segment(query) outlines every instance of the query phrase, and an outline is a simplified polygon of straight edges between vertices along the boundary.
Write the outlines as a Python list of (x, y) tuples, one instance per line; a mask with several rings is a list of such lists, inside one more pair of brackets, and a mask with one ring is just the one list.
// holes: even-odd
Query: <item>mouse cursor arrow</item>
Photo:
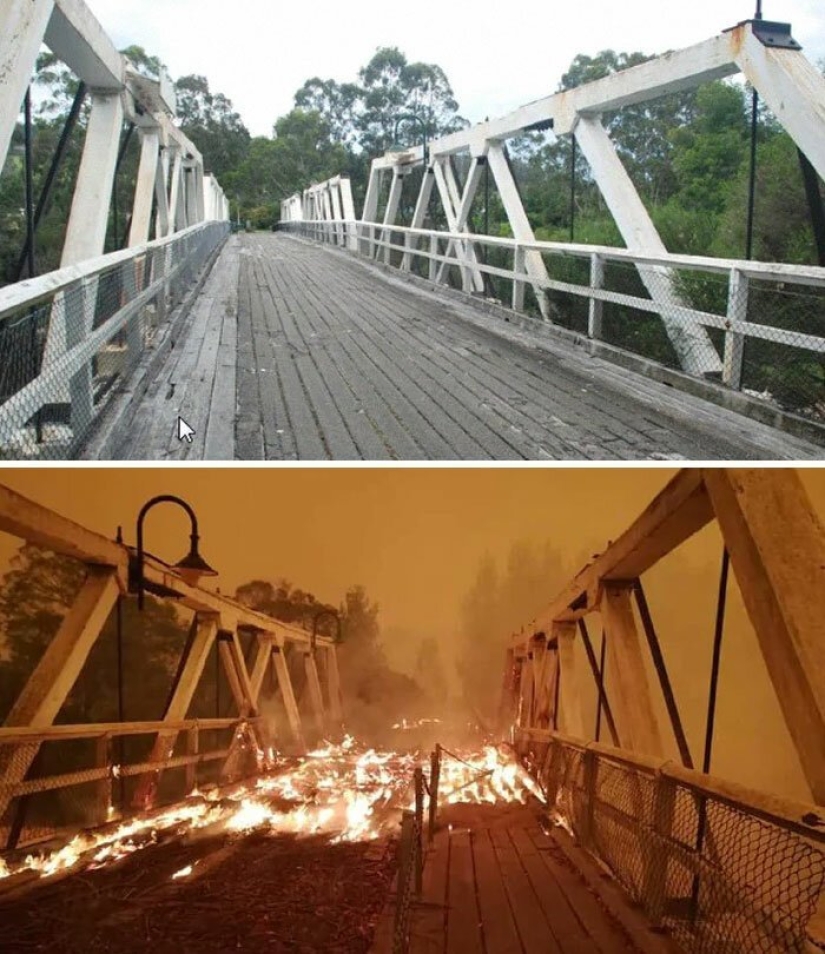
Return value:
[(179, 441), (186, 441), (191, 444), (196, 432), (182, 417), (178, 416), (177, 425), (177, 437)]

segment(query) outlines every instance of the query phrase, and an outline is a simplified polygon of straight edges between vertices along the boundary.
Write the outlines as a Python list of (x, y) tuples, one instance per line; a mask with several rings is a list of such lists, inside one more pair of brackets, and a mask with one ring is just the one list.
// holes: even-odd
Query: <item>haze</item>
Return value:
[[(390, 663), (411, 672), (419, 642), (433, 635), (443, 647), (453, 680), (469, 640), (461, 630), (461, 608), (485, 557), (492, 557), (503, 573), (515, 544), (540, 549), (549, 543), (559, 553), (562, 576), (569, 577), (627, 527), (674, 474), (671, 469), (639, 469), (254, 469), (6, 469), (0, 473), (1, 483), (112, 539), (122, 524), (126, 543), (134, 543), (134, 521), (143, 502), (159, 493), (179, 494), (191, 503), (199, 516), (202, 554), (220, 573), (214, 584), (227, 594), (249, 579), (287, 580), (336, 605), (348, 587), (360, 583), (380, 606), (382, 637)], [(734, 579), (731, 580), (713, 770), (750, 785), (805, 799), (809, 795)], [(715, 524), (702, 531), (645, 577), (646, 588), (694, 753), (701, 753), (722, 540)], [(145, 527), (147, 549), (172, 563), (188, 549), (188, 521), (179, 509), (166, 505), (152, 512)], [(553, 578), (544, 589), (522, 592), (505, 611), (512, 627), (529, 621), (566, 580)], [(801, 478), (821, 519), (825, 514), (825, 470), (802, 470)], [(0, 534), (0, 572), (20, 543), (17, 539)], [(502, 648), (509, 634), (501, 632)]]

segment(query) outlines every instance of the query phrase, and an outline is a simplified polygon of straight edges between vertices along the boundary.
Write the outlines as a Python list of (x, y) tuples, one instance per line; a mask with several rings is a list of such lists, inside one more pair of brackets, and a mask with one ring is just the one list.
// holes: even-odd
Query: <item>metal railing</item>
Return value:
[[(247, 743), (250, 729), (259, 719), (220, 718), (167, 722), (163, 721), (54, 726), (42, 729), (0, 728), (0, 800), (9, 806), (0, 821), (0, 851), (53, 837), (72, 829), (98, 827), (116, 815), (127, 816), (137, 810), (134, 801), (141, 780), (148, 776), (157, 779), (156, 805), (175, 803), (208, 783), (215, 783), (230, 773), (240, 778), (257, 770), (257, 753)], [(174, 738), (169, 756), (160, 759), (151, 757), (157, 736)], [(37, 754), (23, 781), (13, 781), (15, 760), (28, 764), (35, 750)], [(250, 756), (247, 767), (231, 757), (245, 747)]]
[(547, 242), (520, 243), (510, 239), (348, 221), (304, 221), (281, 223), (280, 230), (355, 251), (435, 282), (453, 282), (521, 312), (532, 310), (524, 295), (530, 287), (555, 325), (633, 353), (660, 364), (713, 380), (790, 412), (825, 424), (825, 268), (679, 255), (645, 255), (618, 248)]
[(605, 864), (655, 925), (667, 930), (687, 951), (705, 954), (805, 951), (811, 924), (825, 889), (825, 813), (819, 808), (761, 794), (668, 762), (652, 760), (596, 743), (589, 744), (544, 730), (517, 730), (516, 745), (530, 770), (545, 792), (548, 805), (584, 846)]
[(75, 457), (100, 412), (130, 375), (210, 256), (228, 234), (228, 223), (215, 221), (197, 225), (168, 237), (0, 289), (0, 458), (61, 459)]

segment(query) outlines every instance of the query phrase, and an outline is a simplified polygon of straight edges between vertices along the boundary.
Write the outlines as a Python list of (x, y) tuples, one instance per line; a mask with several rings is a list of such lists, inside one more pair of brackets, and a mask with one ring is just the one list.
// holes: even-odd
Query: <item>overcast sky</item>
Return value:
[[(269, 135), (275, 119), (291, 109), (294, 92), (313, 75), (350, 82), (379, 46), (398, 46), (410, 60), (439, 64), (447, 73), (464, 116), (474, 122), (497, 115), (554, 91), (569, 63), (579, 53), (593, 55), (606, 48), (655, 54), (697, 43), (753, 15), (755, 0), (670, 0), (583, 0), (565, 4), (536, 0), (508, 4), (480, 0), (476, 3), (422, 0), (406, 5), (367, 0), (315, 0), (310, 4), (284, 4), (266, 0), (168, 0), (86, 0), (119, 49), (134, 43), (161, 57), (174, 77), (195, 73), (207, 76), (213, 90), (228, 95), (254, 135)], [(822, 0), (764, 0), (764, 18), (791, 22), (794, 36), (814, 63), (825, 57), (825, 18)]]

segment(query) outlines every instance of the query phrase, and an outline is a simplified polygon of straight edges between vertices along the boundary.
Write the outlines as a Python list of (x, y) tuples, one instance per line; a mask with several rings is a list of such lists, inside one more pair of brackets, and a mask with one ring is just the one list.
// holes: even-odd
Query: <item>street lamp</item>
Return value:
[(151, 499), (143, 506), (138, 515), (136, 528), (137, 546), (136, 558), (131, 567), (132, 586), (137, 589), (139, 610), (143, 610), (145, 584), (144, 569), (143, 524), (147, 513), (157, 504), (167, 502), (176, 504), (184, 509), (190, 518), (191, 528), (189, 553), (171, 567), (178, 571), (184, 582), (194, 587), (202, 576), (217, 576), (217, 572), (201, 556), (198, 549), (199, 538), (197, 518), (191, 506), (179, 497), (171, 495), (160, 495)]
[[(416, 123), (420, 126), (422, 137), (423, 159), (426, 166), (427, 160), (427, 127), (423, 120), (416, 114), (412, 113), (408, 114), (404, 114), (396, 118), (394, 129), (394, 135), (393, 140), (396, 145), (399, 141), (399, 137), (398, 133), (399, 127), (403, 122), (412, 122)], [(393, 151), (396, 150), (394, 145)]]

